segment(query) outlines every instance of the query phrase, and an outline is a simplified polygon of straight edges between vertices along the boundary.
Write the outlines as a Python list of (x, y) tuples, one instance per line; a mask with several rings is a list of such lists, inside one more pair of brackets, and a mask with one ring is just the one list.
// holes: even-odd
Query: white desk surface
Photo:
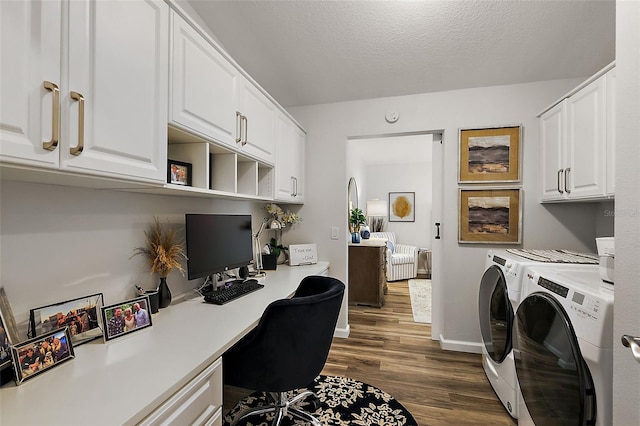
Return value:
[(105, 343), (102, 338), (74, 348), (76, 357), (17, 386), (12, 383), (0, 387), (0, 425), (50, 425), (54, 424), (75, 425), (117, 425), (138, 423), (219, 357), (231, 346), (256, 325), (267, 305), (273, 301), (290, 296), (305, 276), (321, 274), (329, 268), (328, 261), (316, 264), (292, 267), (278, 265), (277, 271), (267, 271), (267, 276), (258, 280), (266, 287), (221, 306), (204, 303), (200, 297), (173, 304), (152, 316), (152, 326)]

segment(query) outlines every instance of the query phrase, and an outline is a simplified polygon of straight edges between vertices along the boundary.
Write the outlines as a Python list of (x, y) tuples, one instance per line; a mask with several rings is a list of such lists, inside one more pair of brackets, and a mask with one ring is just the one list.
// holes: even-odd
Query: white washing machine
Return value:
[(485, 373), (493, 389), (505, 408), (513, 418), (518, 418), (518, 388), (512, 349), (512, 331), (515, 312), (520, 302), (521, 289), (526, 267), (534, 266), (557, 267), (568, 268), (597, 267), (598, 261), (596, 255), (587, 255), (561, 250), (536, 250), (511, 249), (507, 250), (488, 250), (484, 273), (480, 282), (479, 297), (479, 321), (483, 341), (482, 352), (482, 362)]
[(518, 409), (519, 425), (583, 425), (608, 426), (612, 424), (613, 326), (613, 308), (614, 296), (613, 285), (602, 282), (598, 268), (568, 271), (531, 267), (526, 270), (527, 277), (523, 286), (521, 302), (516, 312), (513, 336), (513, 351), (520, 392)]

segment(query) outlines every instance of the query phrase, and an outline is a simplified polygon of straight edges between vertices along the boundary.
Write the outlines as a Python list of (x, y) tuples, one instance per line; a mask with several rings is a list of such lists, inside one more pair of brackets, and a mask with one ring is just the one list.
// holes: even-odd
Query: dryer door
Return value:
[(594, 387), (590, 372), (582, 356), (574, 330), (564, 309), (554, 297), (545, 293), (533, 293), (523, 300), (517, 310), (513, 335), (514, 355), (517, 375), (524, 403), (534, 423), (539, 426), (556, 425), (594, 425), (596, 418), (596, 404)]
[(495, 265), (491, 265), (485, 272), (481, 280), (479, 294), (479, 319), (483, 342), (488, 355), (496, 362), (501, 363), (506, 357), (512, 349), (511, 337), (512, 339), (513, 310), (508, 297), (508, 293), (506, 281), (501, 269)]

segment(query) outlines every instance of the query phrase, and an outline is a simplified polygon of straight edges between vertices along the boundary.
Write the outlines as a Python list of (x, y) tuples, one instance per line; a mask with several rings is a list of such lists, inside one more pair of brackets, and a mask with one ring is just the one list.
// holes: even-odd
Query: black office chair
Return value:
[(279, 424), (286, 413), (315, 425), (322, 425), (315, 417), (293, 405), (312, 395), (317, 403), (317, 396), (309, 391), (301, 393), (290, 400), (286, 399), (286, 392), (308, 386), (321, 372), (328, 356), (344, 293), (345, 285), (337, 279), (323, 276), (310, 276), (303, 279), (292, 298), (274, 301), (266, 309), (257, 326), (224, 354), (223, 359), (224, 383), (230, 385), (265, 392), (269, 401), (269, 405), (249, 409), (234, 420), (232, 426), (248, 416), (275, 412), (274, 426)]

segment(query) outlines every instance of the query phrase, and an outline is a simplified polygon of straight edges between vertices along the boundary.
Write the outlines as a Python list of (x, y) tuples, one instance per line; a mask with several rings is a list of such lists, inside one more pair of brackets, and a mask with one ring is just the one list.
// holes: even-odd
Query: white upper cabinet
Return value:
[(226, 59), (202, 36), (188, 23), (176, 13), (172, 13), (172, 37), (170, 123), (176, 126), (232, 147), (236, 147), (236, 139), (239, 135), (240, 122), (235, 113), (239, 108), (239, 84), (240, 74), (232, 64)]
[(616, 74), (616, 69), (614, 68), (606, 74), (606, 105), (607, 119), (606, 133), (607, 177), (606, 176), (607, 188), (607, 195), (611, 197), (615, 196), (615, 154), (616, 136), (615, 113)]
[(608, 87), (611, 70), (607, 74), (601, 75), (545, 112), (540, 117), (542, 176), (542, 201), (582, 200), (602, 199), (613, 195), (613, 189), (610, 184), (614, 162), (612, 145), (614, 141), (613, 126), (614, 104), (607, 104), (611, 97), (612, 88)]
[(1, 2), (2, 18), (2, 162), (60, 169), (88, 174), (143, 181), (165, 181), (166, 164), (168, 61), (168, 5), (163, 1), (144, 1), (134, 2), (77, 1)]
[(275, 152), (276, 124), (277, 106), (269, 99), (253, 84), (245, 78), (241, 78), (240, 103), (237, 115), (240, 132), (236, 141), (238, 148), (243, 152), (271, 164), (275, 164)]
[[(0, 64), (1, 70), (0, 93), (0, 161), (10, 163), (52, 168), (59, 168), (59, 124), (61, 73), (61, 48), (62, 10), (60, 1), (35, 2), (25, 1), (1, 1), (0, 6), (0, 38), (2, 57)], [(53, 149), (45, 149), (44, 145)]]
[(61, 167), (89, 173), (108, 174), (161, 181), (166, 180), (168, 68), (168, 43), (169, 9), (165, 2), (151, 0), (124, 2), (92, 0), (94, 1), (69, 1), (69, 18), (68, 91), (63, 98), (62, 135), (64, 143), (61, 152)]
[(305, 145), (305, 135), (291, 119), (283, 113), (279, 113), (277, 119), (277, 151), (276, 174), (276, 192), (275, 196), (276, 200), (280, 201), (300, 203), (304, 202), (304, 167)]

